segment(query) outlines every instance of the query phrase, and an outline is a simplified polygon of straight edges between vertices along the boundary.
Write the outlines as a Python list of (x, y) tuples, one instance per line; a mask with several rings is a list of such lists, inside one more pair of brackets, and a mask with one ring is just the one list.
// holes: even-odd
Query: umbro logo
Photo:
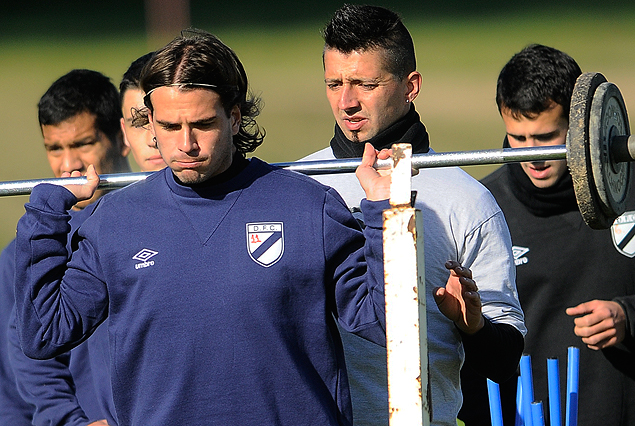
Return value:
[(135, 269), (139, 269), (148, 267), (154, 265), (154, 261), (150, 259), (159, 253), (159, 252), (144, 248), (132, 257), (133, 261), (134, 259), (142, 262), (135, 264)]
[(526, 264), (528, 261), (527, 257), (523, 257), (523, 256), (530, 251), (529, 248), (517, 246), (513, 246), (512, 249), (514, 260), (515, 266), (518, 266), (522, 264)]

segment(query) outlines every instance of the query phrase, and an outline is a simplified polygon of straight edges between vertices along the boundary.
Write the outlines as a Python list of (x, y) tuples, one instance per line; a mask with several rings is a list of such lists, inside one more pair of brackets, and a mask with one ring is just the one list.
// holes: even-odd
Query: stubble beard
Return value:
[(207, 180), (209, 177), (202, 175), (202, 174), (189, 171), (185, 173), (181, 172), (182, 173), (176, 173), (175, 174), (173, 170), (174, 175), (181, 184), (188, 185), (193, 185), (201, 183)]

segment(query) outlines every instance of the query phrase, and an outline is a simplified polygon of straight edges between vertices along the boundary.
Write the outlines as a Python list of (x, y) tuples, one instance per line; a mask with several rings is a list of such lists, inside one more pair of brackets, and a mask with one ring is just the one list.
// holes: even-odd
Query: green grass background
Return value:
[[(554, 46), (572, 55), (585, 71), (601, 71), (620, 88), (628, 106), (635, 103), (635, 8), (630, 6), (604, 10), (573, 4), (556, 10), (545, 6), (544, 10), (489, 12), (485, 14), (456, 13), (409, 14), (405, 5), (399, 10), (414, 37), (419, 70), (423, 75), (423, 89), (415, 104), (431, 135), (432, 146), (437, 151), (449, 151), (500, 148), (504, 130), (494, 102), (496, 77), (501, 68), (509, 58), (527, 44), (536, 42)], [(82, 23), (82, 35), (58, 28), (49, 34), (40, 27), (45, 20), (39, 13), (30, 18), (26, 11), (16, 10), (0, 19), (0, 181), (51, 177), (42, 145), (35, 109), (39, 98), (53, 81), (73, 68), (92, 68), (110, 76), (117, 86), (130, 61), (160, 45), (149, 42), (141, 30), (116, 30), (91, 19)], [(267, 131), (265, 142), (254, 155), (271, 162), (294, 160), (328, 145), (334, 124), (324, 93), (321, 57), (322, 43), (319, 31), (333, 9), (294, 23), (271, 22), (261, 25), (252, 12), (249, 25), (221, 24), (222, 16), (215, 15), (209, 23), (192, 18), (194, 25), (215, 33), (237, 52), (246, 67), (253, 91), (261, 95), (265, 103), (259, 122)], [(0, 245), (4, 246), (14, 235), (16, 222), (22, 213), (27, 197), (0, 197)], [(465, 169), (478, 179), (491, 172), (496, 166), (473, 166)]]

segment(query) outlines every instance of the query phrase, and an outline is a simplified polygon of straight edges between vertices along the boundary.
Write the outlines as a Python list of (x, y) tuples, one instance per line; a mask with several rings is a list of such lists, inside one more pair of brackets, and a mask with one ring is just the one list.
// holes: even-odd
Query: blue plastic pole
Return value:
[(500, 394), (500, 389), (498, 384), (494, 382), (487, 378), (487, 386), (488, 392), (491, 422), (491, 426), (503, 426), (502, 408)]
[(521, 379), (522, 389), (522, 417), (525, 426), (533, 426), (531, 404), (534, 398), (531, 362), (531, 357), (528, 355), (522, 355), (520, 362)]
[(519, 376), (517, 380), (516, 406), (516, 413), (514, 426), (524, 426), (523, 415), (522, 392), (521, 377)]
[(532, 416), (533, 422), (531, 426), (545, 426), (543, 409), (543, 405), (542, 402), (534, 402), (531, 404)]
[(557, 358), (549, 358), (547, 361), (547, 367), (548, 381), (550, 426), (562, 426), (561, 401), (559, 371), (559, 364)]
[(566, 426), (577, 426), (578, 418), (578, 402), (579, 380), (579, 348), (575, 347), (568, 347), (568, 354), (567, 377), (567, 389), (566, 412)]

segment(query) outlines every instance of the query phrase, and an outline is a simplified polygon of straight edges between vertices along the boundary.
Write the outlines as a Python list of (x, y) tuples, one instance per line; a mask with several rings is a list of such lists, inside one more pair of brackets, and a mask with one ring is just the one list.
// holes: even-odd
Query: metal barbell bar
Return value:
[[(510, 148), (487, 150), (448, 152), (417, 154), (412, 156), (412, 167), (416, 169), (440, 167), (497, 164), (516, 162), (566, 159), (566, 145), (561, 145), (552, 146), (523, 148)], [(308, 175), (347, 173), (354, 172), (361, 162), (359, 158), (353, 159), (342, 159), (275, 163), (272, 165)], [(86, 184), (86, 177), (40, 179), (0, 182), (0, 196), (23, 195), (28, 195), (37, 184), (47, 183), (57, 185)], [(152, 172), (141, 172), (137, 173), (107, 174), (100, 175), (98, 189), (107, 190), (117, 189), (147, 178)], [(375, 165), (376, 169), (390, 169), (393, 160), (377, 160)]]
[[(579, 77), (573, 92), (566, 145), (470, 151), (444, 152), (412, 155), (412, 167), (417, 169), (438, 167), (463, 166), (566, 159), (571, 173), (579, 208), (586, 223), (594, 229), (608, 228), (616, 217), (623, 213), (630, 185), (630, 166), (625, 163), (635, 161), (635, 137), (631, 136), (626, 108), (618, 87), (608, 82), (601, 73), (585, 73)], [(354, 172), (361, 162), (360, 158), (277, 163), (273, 165), (310, 175)], [(61, 185), (86, 183), (86, 177), (43, 179), (4, 182), (0, 182), (0, 196), (29, 194), (34, 186), (41, 183)], [(128, 173), (124, 174), (105, 174), (100, 176), (99, 189), (106, 190), (117, 189), (146, 178), (152, 173)], [(380, 160), (375, 164), (378, 169), (391, 168), (392, 160)]]

